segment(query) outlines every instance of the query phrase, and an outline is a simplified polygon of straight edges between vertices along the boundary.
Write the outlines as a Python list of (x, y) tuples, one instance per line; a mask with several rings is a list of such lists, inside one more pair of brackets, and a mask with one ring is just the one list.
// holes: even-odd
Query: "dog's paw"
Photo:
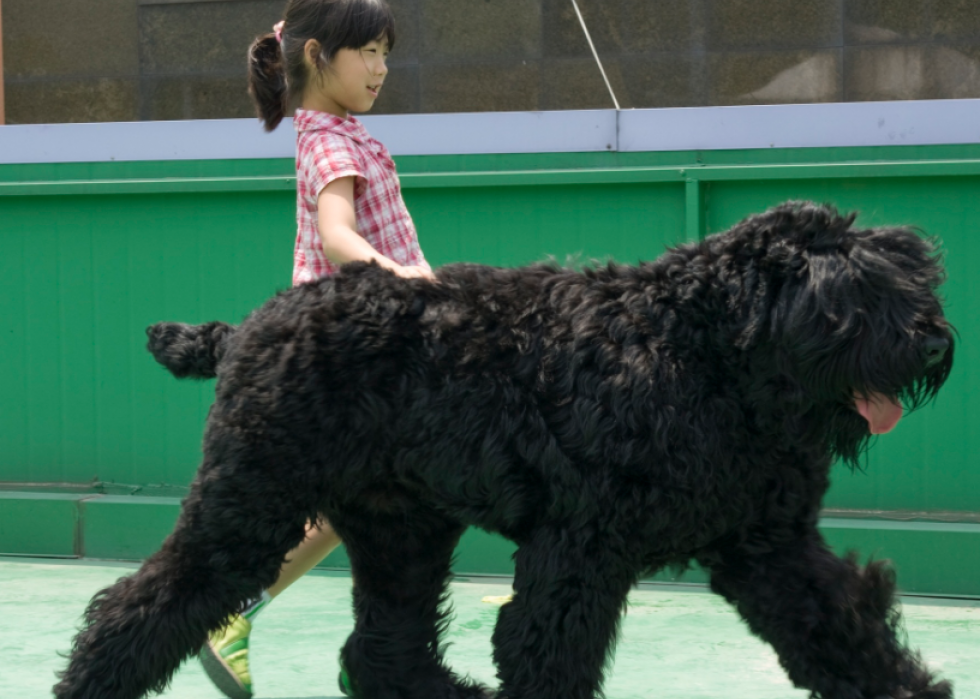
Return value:
[(953, 699), (952, 685), (946, 681), (941, 681), (926, 687), (913, 690), (902, 688), (892, 691), (890, 694), (877, 696), (873, 699)]

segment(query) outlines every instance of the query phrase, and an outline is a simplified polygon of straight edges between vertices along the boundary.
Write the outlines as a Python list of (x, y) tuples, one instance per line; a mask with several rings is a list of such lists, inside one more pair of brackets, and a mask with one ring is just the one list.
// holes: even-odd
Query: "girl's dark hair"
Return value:
[(266, 131), (273, 131), (285, 116), (293, 100), (301, 96), (311, 76), (303, 57), (305, 44), (311, 39), (317, 40), (322, 47), (317, 69), (325, 68), (341, 48), (359, 49), (373, 40), (386, 38), (390, 48), (394, 46), (395, 40), (394, 18), (386, 0), (290, 0), (285, 10), (281, 44), (273, 32), (260, 36), (251, 45), (248, 53), (249, 73), (249, 92)]

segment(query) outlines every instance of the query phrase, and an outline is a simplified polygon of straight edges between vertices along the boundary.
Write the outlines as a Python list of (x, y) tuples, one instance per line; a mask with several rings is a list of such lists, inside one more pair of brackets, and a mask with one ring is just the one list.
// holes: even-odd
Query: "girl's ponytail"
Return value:
[(249, 73), (249, 91), (257, 110), (259, 118), (263, 123), (265, 130), (271, 132), (276, 128), (285, 116), (288, 106), (288, 94), (286, 76), (286, 68), (282, 47), (275, 34), (271, 33), (258, 37), (250, 46), (248, 55)]

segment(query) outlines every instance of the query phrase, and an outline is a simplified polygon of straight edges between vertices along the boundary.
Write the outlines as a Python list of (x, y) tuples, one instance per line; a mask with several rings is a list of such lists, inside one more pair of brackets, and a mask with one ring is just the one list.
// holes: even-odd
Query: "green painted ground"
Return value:
[[(608, 699), (739, 699), (805, 699), (806, 694), (791, 687), (770, 649), (752, 637), (724, 602), (700, 589), (677, 586), (646, 586), (632, 594), (613, 668), (606, 687)], [(68, 649), (75, 624), (91, 594), (133, 569), (134, 565), (0, 558), (0, 698), (33, 699), (50, 696), (55, 671), (64, 665), (57, 653)], [(260, 616), (252, 640), (253, 670), (258, 698), (317, 699), (336, 697), (337, 651), (350, 630), (349, 577), (316, 571), (297, 583)], [(921, 649), (930, 664), (955, 682), (957, 699), (980, 698), (980, 602), (957, 602), (906, 598), (904, 604), (910, 642)], [(495, 682), (490, 657), (490, 635), (498, 607), (480, 601), (484, 596), (507, 594), (506, 581), (457, 581), (452, 588), (456, 617), (449, 634), (449, 658), (457, 669), (489, 683)], [(163, 696), (174, 699), (221, 699), (195, 661), (187, 663)]]

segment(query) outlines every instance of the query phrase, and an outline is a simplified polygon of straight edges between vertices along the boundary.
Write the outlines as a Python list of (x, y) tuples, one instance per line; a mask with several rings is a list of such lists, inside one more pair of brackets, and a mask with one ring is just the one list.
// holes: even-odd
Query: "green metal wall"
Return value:
[[(237, 320), (290, 280), (295, 198), (291, 160), (0, 165), (0, 481), (34, 483), (108, 481), (140, 485), (188, 483), (197, 465), (202, 426), (211, 397), (211, 384), (173, 381), (143, 350), (145, 326), (160, 320)], [(746, 215), (791, 198), (815, 199), (862, 211), (862, 225), (912, 224), (942, 238), (947, 251), (949, 315), (960, 335), (955, 372), (936, 405), (910, 416), (872, 448), (864, 475), (839, 470), (827, 504), (834, 508), (980, 512), (980, 487), (975, 420), (980, 325), (975, 264), (980, 253), (980, 146), (501, 156), (434, 156), (397, 158), (405, 194), (427, 256), (434, 265), (460, 260), (509, 265), (568, 255), (633, 262), (657, 256), (667, 245), (726, 228)]]

